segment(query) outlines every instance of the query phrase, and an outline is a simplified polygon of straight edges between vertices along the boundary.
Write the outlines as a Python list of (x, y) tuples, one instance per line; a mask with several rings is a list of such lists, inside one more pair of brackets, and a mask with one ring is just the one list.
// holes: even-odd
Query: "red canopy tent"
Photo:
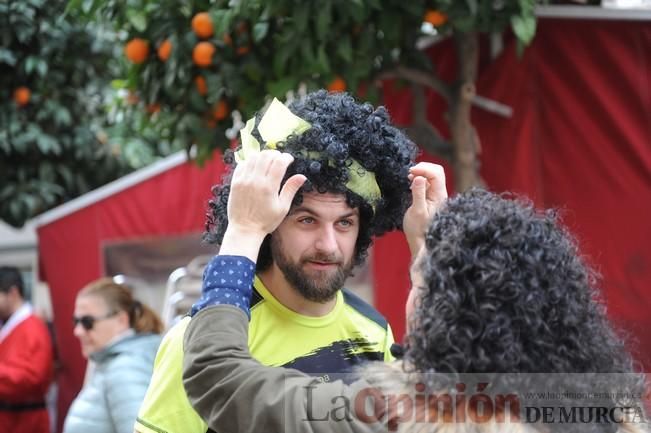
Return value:
[[(511, 42), (497, 60), (482, 63), (477, 93), (512, 106), (514, 114), (510, 120), (476, 109), (472, 119), (482, 141), (482, 174), (489, 188), (496, 191), (514, 191), (531, 197), (539, 206), (564, 208), (566, 222), (575, 231), (584, 251), (604, 276), (603, 286), (611, 318), (636, 339), (631, 347), (647, 369), (651, 368), (651, 293), (646, 287), (651, 278), (651, 56), (651, 25), (647, 22), (587, 21), (542, 19), (535, 41), (520, 60)], [(61, 361), (59, 413), (63, 415), (82, 384), (84, 363), (70, 325), (75, 295), (82, 286), (101, 275), (100, 244), (110, 240), (202, 231), (210, 187), (219, 181), (223, 167), (216, 157), (202, 169), (186, 162), (179, 154), (158, 165), (134, 174), (45, 214), (38, 222), (39, 251), (42, 275), (50, 284)], [(399, 234), (391, 234), (377, 242), (373, 256), (376, 306), (388, 317), (398, 338), (404, 333), (404, 304), (409, 284), (406, 273), (409, 259), (407, 247)], [(387, 83), (385, 103), (398, 123), (407, 124), (411, 114), (411, 95)], [(448, 43), (430, 49), (442, 73), (450, 78), (454, 75), (454, 60)], [(431, 92), (428, 96), (428, 115), (441, 132), (448, 134), (443, 120), (444, 102)]]
[(58, 352), (61, 364), (57, 377), (59, 387), (58, 412), (58, 427), (60, 431), (68, 407), (82, 386), (86, 361), (82, 358), (78, 342), (72, 333), (71, 318), (73, 314), (76, 293), (86, 284), (104, 274), (102, 259), (102, 245), (109, 241), (176, 235), (201, 232), (204, 228), (207, 201), (210, 196), (211, 187), (220, 181), (224, 167), (218, 154), (202, 168), (186, 160), (185, 154), (179, 153), (151, 166), (127, 176), (43, 214), (37, 221), (41, 278), (49, 283), (54, 314), (54, 323)]

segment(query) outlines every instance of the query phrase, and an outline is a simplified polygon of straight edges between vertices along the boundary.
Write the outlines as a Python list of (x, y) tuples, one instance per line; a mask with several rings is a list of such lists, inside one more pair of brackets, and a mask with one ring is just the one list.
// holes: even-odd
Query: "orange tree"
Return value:
[[(378, 98), (378, 89), (374, 84), (378, 78), (398, 78), (415, 86), (417, 97), (425, 86), (439, 92), (449, 103), (448, 117), (451, 133), (448, 155), (454, 167), (457, 189), (462, 190), (479, 183), (476, 136), (470, 120), (470, 106), (480, 101), (475, 92), (478, 58), (478, 35), (512, 29), (522, 49), (535, 34), (535, 0), (326, 0), (314, 1), (292, 0), (197, 0), (190, 2), (178, 0), (70, 0), (70, 8), (83, 11), (92, 20), (109, 20), (124, 33), (124, 54), (129, 61), (122, 86), (139, 97), (141, 108), (154, 107), (168, 122), (162, 130), (189, 146), (196, 145), (200, 158), (208, 157), (214, 148), (226, 148), (242, 123), (258, 109), (269, 95), (284, 98), (289, 91), (325, 88), (356, 93), (370, 99)], [(452, 83), (438, 77), (432, 60), (419, 47), (420, 43), (435, 33), (440, 37), (453, 38), (458, 52), (458, 75)], [(419, 144), (431, 151), (441, 150), (432, 144), (443, 142), (424, 117), (424, 106), (416, 104), (415, 123), (410, 129)]]
[(65, 1), (25, 0), (18, 2), (0, 2), (0, 9), (0, 113), (0, 219), (17, 227), (36, 214), (104, 183), (127, 171), (127, 164), (115, 157), (103, 142), (99, 127), (104, 114), (101, 104), (103, 90), (108, 84), (108, 78), (102, 79), (107, 60), (112, 58), (111, 42), (97, 39), (82, 25), (75, 24), (71, 17), (64, 17)]
[[(39, 213), (104, 184), (130, 171), (182, 147), (173, 143), (151, 126), (151, 114), (133, 110), (127, 93), (122, 97), (114, 88), (121, 87), (120, 81), (110, 83), (120, 73), (122, 48), (113, 29), (82, 22), (75, 11), (66, 12), (67, 0), (25, 0), (0, 3), (0, 94), (0, 219), (17, 226)], [(158, 116), (155, 123), (161, 128), (168, 124), (165, 116)]]

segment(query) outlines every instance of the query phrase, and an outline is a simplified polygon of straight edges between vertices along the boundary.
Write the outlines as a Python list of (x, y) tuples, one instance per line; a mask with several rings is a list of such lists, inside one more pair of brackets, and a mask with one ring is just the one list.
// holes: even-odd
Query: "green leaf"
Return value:
[(208, 102), (215, 102), (220, 99), (223, 93), (223, 80), (221, 75), (211, 73), (209, 74), (205, 74), (206, 84), (207, 84), (208, 92), (207, 96)]
[(69, 111), (66, 107), (60, 106), (59, 109), (54, 112), (56, 124), (61, 127), (68, 126), (72, 124), (72, 119), (71, 115)]
[(306, 31), (308, 24), (310, 13), (310, 2), (299, 2), (294, 5), (293, 21), (296, 34), (302, 34)]
[(367, 0), (367, 3), (369, 7), (377, 10), (381, 10), (382, 9), (382, 5), (381, 0)]
[(321, 73), (326, 74), (330, 73), (330, 65), (327, 53), (324, 45), (322, 45), (318, 48), (317, 57), (317, 61), (321, 71)]
[(128, 20), (135, 29), (140, 32), (144, 32), (147, 27), (147, 18), (144, 12), (140, 10), (136, 9), (129, 8), (126, 12)]
[(0, 48), (0, 63), (4, 63), (9, 65), (10, 66), (15, 66), (17, 60), (15, 56), (11, 50), (3, 48)]
[(476, 0), (466, 0), (466, 4), (471, 15), (477, 15), (478, 5)]
[(22, 196), (22, 198), (27, 208), (28, 215), (32, 215), (37, 209), (39, 205), (38, 204), (39, 201), (34, 195), (30, 194), (26, 194)]
[(366, 11), (362, 0), (353, 0), (346, 4), (348, 11), (353, 18), (354, 21), (360, 23), (365, 20), (366, 16)]
[(382, 44), (388, 44), (392, 46), (397, 43), (399, 43), (399, 38), (402, 27), (401, 23), (392, 16), (387, 14), (382, 14), (379, 19), (378, 25), (384, 36), (385, 42)]
[(287, 65), (288, 59), (295, 54), (296, 48), (299, 46), (298, 39), (294, 38), (289, 42), (285, 44), (277, 43), (275, 53), (273, 57), (273, 68), (275, 76), (280, 76), (284, 75)]
[(274, 82), (269, 82), (267, 85), (267, 90), (270, 95), (276, 97), (280, 99), (284, 99), (287, 92), (294, 89), (296, 85), (296, 79), (293, 77), (286, 77)]
[(4, 202), (8, 200), (11, 196), (15, 194), (17, 190), (17, 184), (8, 183), (1, 189), (0, 190), (0, 202)]
[(254, 25), (253, 30), (253, 39), (255, 43), (257, 43), (264, 39), (268, 32), (269, 28), (269, 23), (267, 22), (259, 22)]
[(529, 14), (533, 14), (533, 13), (535, 9), (535, 0), (518, 0), (518, 4), (522, 13), (522, 15)]
[(235, 12), (230, 9), (218, 9), (214, 10), (210, 10), (210, 14), (213, 22), (215, 34), (219, 37), (225, 33), (229, 32), (232, 23), (235, 16)]
[(260, 67), (260, 65), (254, 62), (246, 62), (242, 67), (243, 71), (247, 78), (254, 82), (260, 82), (264, 76), (263, 72), (263, 68)]
[(511, 17), (511, 26), (515, 34), (519, 41), (521, 41), (524, 46), (528, 45), (532, 40), (535, 35), (536, 29), (536, 19), (534, 15), (527, 15), (523, 16), (519, 15), (515, 15)]
[(27, 74), (31, 74), (36, 67), (37, 64), (39, 60), (37, 57), (33, 56), (28, 56), (25, 61), (25, 71)]
[(58, 174), (62, 177), (66, 185), (66, 189), (72, 189), (74, 185), (74, 178), (73, 174), (71, 170), (68, 166), (62, 164), (58, 164), (57, 166), (57, 170)]
[(36, 65), (37, 72), (40, 77), (45, 77), (47, 74), (48, 69), (48, 65), (46, 61), (39, 59)]
[(347, 62), (353, 62), (353, 53), (351, 41), (350, 37), (347, 34), (339, 39), (337, 47), (337, 53), (341, 58)]
[(452, 26), (456, 29), (461, 32), (469, 32), (473, 30), (475, 26), (475, 17), (471, 15), (464, 15), (466, 16), (454, 17), (452, 20)]
[(311, 39), (306, 39), (300, 46), (300, 51), (302, 59), (301, 60), (308, 66), (309, 70), (314, 71), (318, 71), (319, 69), (316, 57), (313, 48)]
[(322, 41), (327, 38), (328, 35), (332, 30), (331, 24), (332, 20), (331, 1), (323, 1), (316, 19), (316, 35), (318, 40)]
[(9, 203), (9, 210), (11, 214), (13, 222), (14, 221), (19, 221), (23, 219), (21, 205), (20, 207), (20, 203), (18, 200), (14, 200), (10, 202)]
[(56, 174), (53, 166), (49, 162), (45, 161), (40, 164), (38, 168), (39, 174), (39, 179), (46, 182), (51, 183), (55, 182), (56, 178)]
[(126, 89), (127, 87), (127, 80), (121, 79), (116, 79), (111, 81), (111, 87), (116, 90), (122, 89)]
[(61, 148), (57, 140), (49, 135), (45, 134), (39, 134), (36, 139), (39, 149), (45, 154), (51, 153), (57, 155), (61, 154)]
[(82, 2), (86, 3), (90, 0), (68, 0), (68, 3), (66, 7), (66, 12), (69, 12), (73, 10), (78, 9), (82, 6)]

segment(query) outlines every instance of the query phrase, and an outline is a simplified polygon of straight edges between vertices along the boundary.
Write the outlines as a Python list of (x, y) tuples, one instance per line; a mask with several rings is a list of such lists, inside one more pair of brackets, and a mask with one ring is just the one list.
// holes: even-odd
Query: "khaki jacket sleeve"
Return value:
[(223, 433), (256, 433), (260, 431), (290, 433), (330, 433), (334, 432), (353, 433), (384, 431), (387, 427), (379, 421), (383, 414), (383, 403), (378, 391), (362, 380), (346, 386), (342, 381), (325, 383), (295, 370), (263, 366), (250, 357), (247, 344), (248, 322), (246, 315), (238, 308), (224, 305), (204, 309), (191, 320), (184, 339), (184, 362), (183, 381), (189, 400), (211, 429)]

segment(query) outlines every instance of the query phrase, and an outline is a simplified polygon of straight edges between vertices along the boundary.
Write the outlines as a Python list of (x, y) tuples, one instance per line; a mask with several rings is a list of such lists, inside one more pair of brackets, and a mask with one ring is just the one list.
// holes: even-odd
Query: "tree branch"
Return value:
[[(379, 74), (377, 78), (381, 80), (386, 79), (398, 78), (406, 80), (414, 84), (418, 84), (433, 89), (443, 97), (449, 104), (452, 93), (452, 87), (438, 78), (432, 73), (402, 66), (399, 66), (392, 70), (385, 71)], [(513, 116), (513, 111), (512, 107), (479, 95), (474, 95), (472, 99), (472, 105), (505, 118), (509, 118)]]
[(431, 88), (441, 95), (449, 103), (452, 96), (452, 88), (445, 82), (434, 75), (434, 73), (420, 70), (400, 65), (394, 69), (383, 72), (378, 75), (377, 79), (385, 79), (398, 78), (403, 79), (412, 83), (419, 84)]

